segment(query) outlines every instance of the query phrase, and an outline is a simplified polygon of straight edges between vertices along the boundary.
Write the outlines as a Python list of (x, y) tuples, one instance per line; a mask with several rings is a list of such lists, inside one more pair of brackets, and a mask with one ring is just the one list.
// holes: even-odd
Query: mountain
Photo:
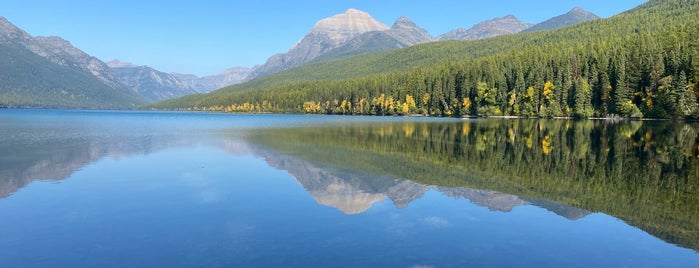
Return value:
[(90, 73), (100, 80), (111, 87), (127, 90), (119, 81), (115, 74), (111, 71), (108, 65), (95, 57), (91, 56), (79, 49), (75, 47), (69, 42), (59, 37), (55, 36), (46, 37), (40, 36), (33, 38), (42, 49), (34, 50), (34, 52), (41, 56), (46, 58), (55, 63), (62, 66), (72, 66), (77, 67), (85, 71)]
[(129, 62), (122, 62), (116, 59), (106, 63), (110, 68), (118, 68), (135, 67), (139, 67), (139, 66), (133, 63)]
[(523, 31), (526, 32), (555, 29), (591, 20), (600, 19), (600, 17), (579, 7), (576, 7), (565, 14), (558, 16), (537, 24)]
[(130, 63), (124, 63), (117, 61), (113, 61), (108, 63), (112, 70), (121, 82), (140, 95), (151, 101), (156, 101), (184, 96), (185, 95), (199, 93), (185, 83), (181, 81), (174, 75), (161, 72), (146, 66), (136, 66)]
[(428, 42), (433, 41), (433, 37), (424, 29), (420, 27), (410, 19), (402, 15), (391, 27), (391, 28), (385, 31), (388, 35), (394, 38), (404, 44), (408, 46), (424, 43)]
[(451, 40), (474, 40), (494, 37), (507, 34), (513, 34), (518, 33), (532, 26), (533, 25), (521, 21), (512, 15), (507, 15), (507, 16), (481, 22), (468, 29), (460, 28), (450, 31), (436, 38), (440, 41)]
[(406, 17), (400, 17), (389, 30), (367, 32), (356, 37), (350, 40), (345, 44), (319, 56), (313, 61), (317, 62), (331, 60), (368, 53), (408, 47), (414, 45), (432, 41), (433, 37), (425, 30)]
[[(362, 55), (339, 60), (310, 64), (237, 86), (228, 87), (211, 93), (159, 103), (151, 107), (170, 109), (216, 109), (221, 111), (242, 112), (254, 106), (258, 112), (283, 113), (321, 113), (378, 115), (421, 114), (448, 116), (481, 116), (504, 115), (550, 117), (564, 116), (585, 118), (594, 116), (605, 117), (699, 118), (696, 88), (699, 80), (699, 65), (691, 60), (699, 57), (692, 46), (699, 38), (699, 21), (693, 19), (699, 8), (699, 2), (683, 0), (650, 1), (650, 2), (616, 16), (553, 30), (502, 36), (466, 42), (434, 42), (405, 48)], [(667, 36), (673, 36), (673, 42), (668, 42)], [(672, 94), (667, 88), (677, 88)], [(550, 99), (542, 98), (554, 92)]]
[(4, 18), (0, 16), (0, 107), (41, 107), (64, 108), (133, 108), (146, 102), (143, 98), (120, 83), (116, 77), (104, 63), (74, 47), (68, 42), (58, 37), (33, 37), (14, 25)]
[(353, 38), (367, 32), (387, 30), (389, 27), (373, 19), (368, 13), (354, 9), (349, 9), (344, 13), (320, 20), (315, 25), (303, 38), (286, 53), (274, 55), (268, 59), (265, 64), (257, 68), (248, 76), (250, 79), (260, 77), (302, 65), (329, 51), (342, 45)]
[(234, 67), (225, 70), (219, 74), (215, 75), (200, 77), (194, 75), (188, 74), (170, 73), (178, 79), (199, 93), (206, 93), (220, 88), (245, 82), (252, 71), (252, 69), (244, 67)]

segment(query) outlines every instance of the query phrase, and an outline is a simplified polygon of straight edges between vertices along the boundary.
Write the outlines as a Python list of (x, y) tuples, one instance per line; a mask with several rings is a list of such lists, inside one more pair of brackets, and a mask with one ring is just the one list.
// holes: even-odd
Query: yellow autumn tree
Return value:
[(408, 94), (405, 98), (406, 99), (405, 103), (408, 107), (409, 111), (414, 111), (416, 108), (416, 104), (415, 100), (412, 96)]

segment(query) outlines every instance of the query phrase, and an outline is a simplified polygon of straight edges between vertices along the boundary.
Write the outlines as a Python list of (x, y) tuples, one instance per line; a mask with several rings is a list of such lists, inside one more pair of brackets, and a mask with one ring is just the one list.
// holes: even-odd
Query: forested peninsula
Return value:
[(153, 104), (144, 109), (194, 110), (251, 113), (291, 113), (381, 115), (478, 116), (569, 117), (629, 117), (699, 119), (699, 14), (699, 0), (652, 0), (631, 10), (606, 19), (595, 20), (556, 30), (524, 33), (474, 41), (452, 41), (428, 43), (398, 50), (382, 52), (311, 64), (205, 94), (192, 95)]

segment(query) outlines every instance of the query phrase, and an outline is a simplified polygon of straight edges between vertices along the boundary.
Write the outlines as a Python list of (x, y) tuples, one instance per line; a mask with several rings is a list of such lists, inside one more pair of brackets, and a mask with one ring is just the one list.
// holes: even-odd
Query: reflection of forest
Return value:
[(273, 151), (257, 148), (254, 153), (265, 158), (270, 165), (276, 168), (288, 171), (308, 192), (318, 203), (334, 207), (347, 214), (356, 214), (368, 210), (374, 203), (389, 199), (399, 208), (405, 208), (413, 201), (422, 197), (428, 190), (433, 189), (441, 192), (446, 195), (457, 199), (464, 198), (475, 204), (497, 211), (509, 212), (515, 207), (525, 205), (536, 205), (573, 220), (586, 216), (589, 212), (560, 204), (541, 200), (525, 200), (517, 196), (485, 190), (478, 190), (462, 187), (433, 187), (421, 184), (405, 179), (397, 179), (386, 176), (379, 176), (359, 171), (312, 163), (295, 157), (277, 153)]
[(367, 123), (359, 125), (251, 130), (248, 141), (287, 155), (281, 155), (256, 146), (248, 147), (236, 138), (180, 133), (149, 135), (43, 135), (29, 136), (17, 135), (0, 145), (0, 199), (35, 180), (59, 180), (68, 177), (74, 172), (106, 156), (115, 157), (149, 153), (167, 148), (206, 143), (235, 154), (252, 152), (265, 157), (272, 166), (287, 170), (322, 204), (331, 205), (347, 213), (358, 213), (370, 207), (372, 203), (389, 198), (398, 207), (404, 207), (431, 188), (454, 198), (464, 198), (493, 210), (508, 211), (517, 205), (530, 204), (542, 207), (570, 219), (584, 217), (588, 211), (599, 211), (619, 218), (669, 242), (699, 250), (699, 125), (670, 122), (630, 122), (531, 120), (470, 120), (450, 123), (406, 122)]
[(617, 217), (666, 241), (699, 250), (699, 142), (698, 135), (699, 125), (673, 122), (627, 122), (548, 120), (494, 120), (474, 120), (451, 123), (418, 123), (406, 122), (363, 125), (258, 131), (249, 137), (251, 141), (285, 153), (313, 161), (396, 178), (406, 178), (425, 185), (485, 189), (524, 197), (523, 200), (548, 200), (591, 211), (598, 211)]

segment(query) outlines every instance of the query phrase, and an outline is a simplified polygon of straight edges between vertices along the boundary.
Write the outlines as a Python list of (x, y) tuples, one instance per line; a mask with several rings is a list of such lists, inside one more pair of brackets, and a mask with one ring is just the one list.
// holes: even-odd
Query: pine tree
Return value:
[(575, 85), (574, 92), (574, 116), (583, 118), (592, 116), (592, 112), (591, 101), (592, 93), (589, 85), (587, 81), (582, 78), (578, 78)]
[(695, 95), (694, 91), (689, 88), (687, 81), (686, 75), (683, 70), (676, 80), (674, 84), (675, 89), (677, 98), (676, 102), (677, 102), (678, 113), (677, 116), (682, 117), (687, 117), (695, 113), (698, 107), (696, 95)]

